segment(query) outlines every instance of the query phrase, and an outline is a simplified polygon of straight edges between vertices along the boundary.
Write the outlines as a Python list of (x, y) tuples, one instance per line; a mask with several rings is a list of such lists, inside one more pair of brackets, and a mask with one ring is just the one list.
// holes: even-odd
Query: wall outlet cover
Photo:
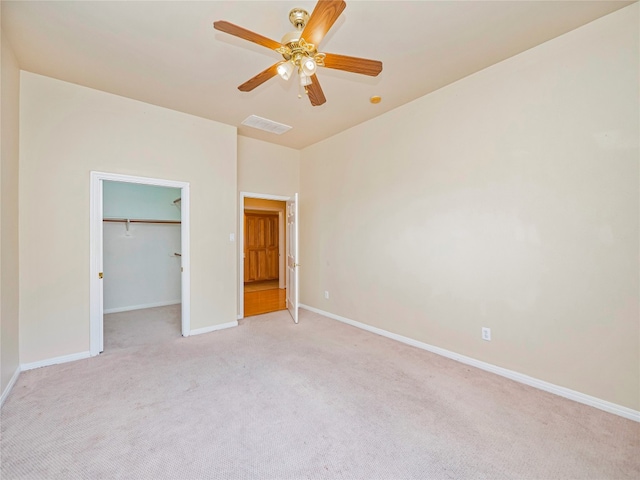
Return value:
[(487, 327), (482, 327), (482, 339), (486, 341), (490, 341), (491, 339), (491, 329)]

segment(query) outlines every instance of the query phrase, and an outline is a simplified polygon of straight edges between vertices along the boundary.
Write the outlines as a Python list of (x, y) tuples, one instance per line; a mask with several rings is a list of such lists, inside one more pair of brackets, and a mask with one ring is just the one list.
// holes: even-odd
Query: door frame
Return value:
[(190, 332), (190, 218), (189, 213), (190, 207), (189, 184), (188, 182), (92, 171), (90, 175), (90, 312), (90, 355), (95, 356), (103, 351), (104, 333), (103, 283), (98, 274), (103, 271), (103, 180), (165, 187), (181, 189), (180, 203), (181, 215), (181, 262), (182, 267), (181, 280), (181, 330), (184, 337), (189, 336)]
[[(251, 198), (267, 200), (283, 201), (284, 202), (293, 200), (295, 196), (289, 196), (266, 194), (247, 192), (240, 192), (239, 206), (238, 239), (239, 237), (238, 248), (238, 264), (239, 268), (238, 275), (239, 282), (238, 287), (238, 313), (237, 318), (240, 319), (244, 318), (244, 244), (245, 240), (244, 235), (244, 222), (245, 198)], [(284, 272), (284, 276), (288, 275), (288, 271), (286, 267), (286, 258), (283, 263), (282, 249), (285, 243), (280, 241), (279, 250), (280, 257), (279, 260), (279, 274), (280, 278), (279, 283), (281, 287), (282, 283), (282, 275), (280, 275), (280, 265), (283, 265)], [(282, 229), (285, 225), (284, 210), (271, 210), (278, 211), (279, 219), (279, 233), (287, 234)], [(284, 283), (286, 286), (286, 278)]]

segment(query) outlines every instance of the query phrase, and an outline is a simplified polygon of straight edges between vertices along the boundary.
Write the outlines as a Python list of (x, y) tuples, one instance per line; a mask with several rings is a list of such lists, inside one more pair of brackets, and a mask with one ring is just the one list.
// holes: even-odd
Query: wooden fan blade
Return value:
[(335, 69), (372, 76), (377, 76), (382, 70), (382, 62), (376, 60), (372, 60), (335, 54), (327, 53), (324, 59), (324, 67)]
[(326, 99), (323, 92), (316, 75), (311, 76), (312, 83), (306, 87), (307, 92), (311, 103), (314, 106), (318, 106), (324, 104), (326, 101)]
[(314, 9), (301, 35), (302, 38), (308, 43), (312, 43), (317, 47), (331, 27), (346, 7), (344, 0), (319, 0)]
[(277, 74), (277, 68), (278, 62), (250, 79), (238, 87), (239, 91), (248, 92), (254, 89)]
[(215, 29), (238, 37), (268, 48), (274, 50), (278, 49), (282, 46), (279, 42), (275, 41), (256, 33), (225, 21), (216, 21), (213, 25)]

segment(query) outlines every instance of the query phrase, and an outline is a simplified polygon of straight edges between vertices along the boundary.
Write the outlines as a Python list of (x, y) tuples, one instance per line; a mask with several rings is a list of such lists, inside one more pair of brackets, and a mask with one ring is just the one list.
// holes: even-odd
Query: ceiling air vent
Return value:
[(293, 127), (270, 120), (255, 115), (251, 115), (241, 122), (243, 125), (255, 128), (279, 135), (285, 133)]

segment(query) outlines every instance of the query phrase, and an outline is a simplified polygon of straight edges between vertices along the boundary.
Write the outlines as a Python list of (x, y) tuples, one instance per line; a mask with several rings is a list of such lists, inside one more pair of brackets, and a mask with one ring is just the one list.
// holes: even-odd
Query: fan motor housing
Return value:
[(293, 50), (298, 44), (301, 35), (301, 31), (295, 30), (285, 34), (282, 38), (281, 43), (286, 46)]

